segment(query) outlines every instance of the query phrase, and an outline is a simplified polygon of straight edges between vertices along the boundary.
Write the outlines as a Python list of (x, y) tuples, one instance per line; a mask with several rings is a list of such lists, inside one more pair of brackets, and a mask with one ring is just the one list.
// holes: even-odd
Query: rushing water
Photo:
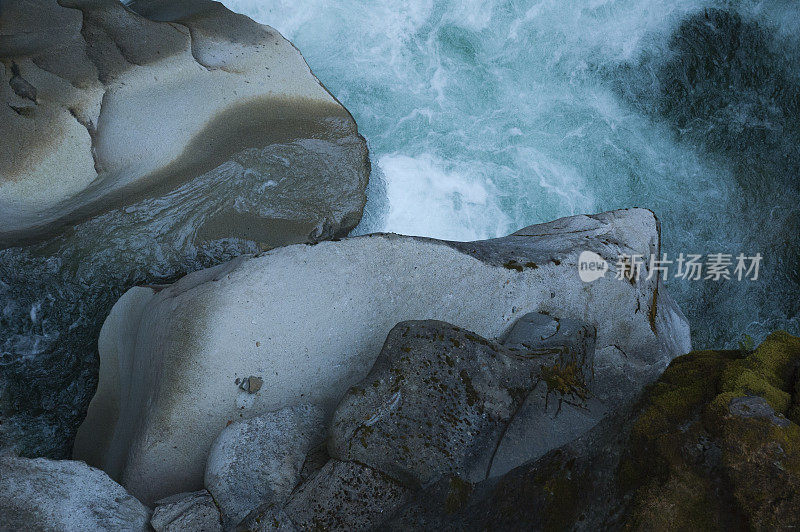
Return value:
[(777, 327), (800, 332), (799, 254), (800, 84), (800, 5), (791, 1), (704, 2), (699, 0), (400, 1), (396, 0), (224, 0), (228, 7), (276, 28), (300, 48), (315, 73), (350, 110), (370, 144), (373, 172), (368, 213), (359, 231), (382, 230), (464, 240), (498, 236), (524, 226), (566, 215), (633, 206), (652, 208), (662, 221), (663, 250), (672, 259), (679, 253), (764, 255), (759, 281), (687, 281), (671, 278), (667, 286), (692, 323), (694, 346), (736, 346), (745, 333), (758, 340)]

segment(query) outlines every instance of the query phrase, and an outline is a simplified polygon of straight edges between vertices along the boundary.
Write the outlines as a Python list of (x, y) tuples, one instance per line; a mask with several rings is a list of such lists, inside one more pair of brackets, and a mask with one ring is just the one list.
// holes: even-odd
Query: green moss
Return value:
[(675, 470), (666, 483), (652, 482), (638, 493), (626, 529), (631, 530), (665, 531), (682, 530), (690, 531), (705, 530), (719, 530), (720, 526), (712, 509), (715, 502), (709, 498), (708, 482), (687, 468), (680, 468)]
[[(771, 528), (777, 517), (793, 510), (796, 500), (790, 495), (800, 483), (800, 429), (796, 422), (781, 426), (766, 418), (747, 418), (730, 415), (729, 404), (734, 398), (750, 395), (762, 396), (778, 413), (789, 413), (790, 419), (798, 421), (798, 366), (800, 362), (800, 339), (783, 332), (772, 333), (756, 350), (718, 351), (698, 351), (676, 358), (658, 381), (645, 393), (640, 414), (634, 423), (627, 451), (618, 468), (618, 485), (633, 501), (626, 523), (628, 529), (720, 529), (749, 522), (756, 528)], [(721, 469), (710, 468), (696, 454), (710, 445), (721, 451)]]
[(633, 426), (633, 436), (638, 439), (654, 439), (658, 434), (681, 424), (703, 405), (716, 395), (716, 385), (725, 364), (737, 352), (715, 351), (698, 351), (676, 358), (670, 365), (656, 384), (650, 389), (644, 410)]
[(547, 388), (546, 401), (551, 394), (556, 394), (559, 400), (559, 412), (563, 401), (576, 406), (584, 406), (590, 394), (581, 363), (575, 359), (566, 361), (560, 361), (550, 366), (543, 366), (540, 371), (539, 379), (545, 383)]
[(749, 356), (731, 363), (724, 372), (720, 386), (720, 392), (731, 398), (748, 395), (757, 395), (762, 397), (779, 413), (788, 414), (791, 404), (794, 372), (800, 359), (800, 338), (794, 337), (783, 331), (773, 333)]

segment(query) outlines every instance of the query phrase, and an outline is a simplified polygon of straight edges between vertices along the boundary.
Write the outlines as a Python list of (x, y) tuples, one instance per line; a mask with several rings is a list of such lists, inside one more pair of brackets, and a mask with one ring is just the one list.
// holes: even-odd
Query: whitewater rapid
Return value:
[(798, 333), (798, 169), (800, 165), (797, 99), (780, 95), (796, 90), (800, 9), (793, 2), (729, 2), (625, 0), (557, 1), (396, 1), (310, 0), (303, 2), (256, 0), (224, 0), (228, 7), (276, 28), (299, 47), (317, 76), (352, 113), (370, 146), (373, 169), (367, 214), (357, 232), (386, 231), (461, 240), (492, 238), (527, 225), (573, 214), (633, 206), (652, 208), (662, 221), (664, 252), (675, 257), (679, 253), (765, 255), (759, 281), (668, 281), (668, 287), (691, 321), (695, 347), (735, 347), (745, 334), (759, 340), (778, 327)]

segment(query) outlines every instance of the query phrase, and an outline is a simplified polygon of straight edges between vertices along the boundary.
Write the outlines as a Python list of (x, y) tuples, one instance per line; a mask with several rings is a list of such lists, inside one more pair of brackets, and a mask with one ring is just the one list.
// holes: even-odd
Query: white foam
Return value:
[(490, 182), (470, 174), (465, 164), (457, 165), (440, 160), (430, 154), (422, 154), (415, 157), (399, 154), (383, 155), (378, 162), (386, 178), (386, 194), (389, 204), (389, 211), (384, 222), (384, 230), (406, 234), (464, 241), (488, 238), (498, 234), (506, 233), (510, 226), (510, 220), (502, 211), (495, 201), (496, 194)]

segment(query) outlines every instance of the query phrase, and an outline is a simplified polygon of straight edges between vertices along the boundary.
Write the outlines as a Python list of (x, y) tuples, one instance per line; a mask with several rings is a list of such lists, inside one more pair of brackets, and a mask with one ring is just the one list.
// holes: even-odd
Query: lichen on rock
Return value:
[(656, 528), (727, 529), (731, 528), (782, 529), (800, 525), (800, 430), (797, 423), (795, 386), (800, 358), (800, 339), (781, 331), (772, 334), (752, 353), (737, 351), (699, 351), (677, 358), (645, 396), (643, 410), (634, 424), (626, 456), (619, 468), (619, 483), (633, 500), (625, 523), (631, 529)]

